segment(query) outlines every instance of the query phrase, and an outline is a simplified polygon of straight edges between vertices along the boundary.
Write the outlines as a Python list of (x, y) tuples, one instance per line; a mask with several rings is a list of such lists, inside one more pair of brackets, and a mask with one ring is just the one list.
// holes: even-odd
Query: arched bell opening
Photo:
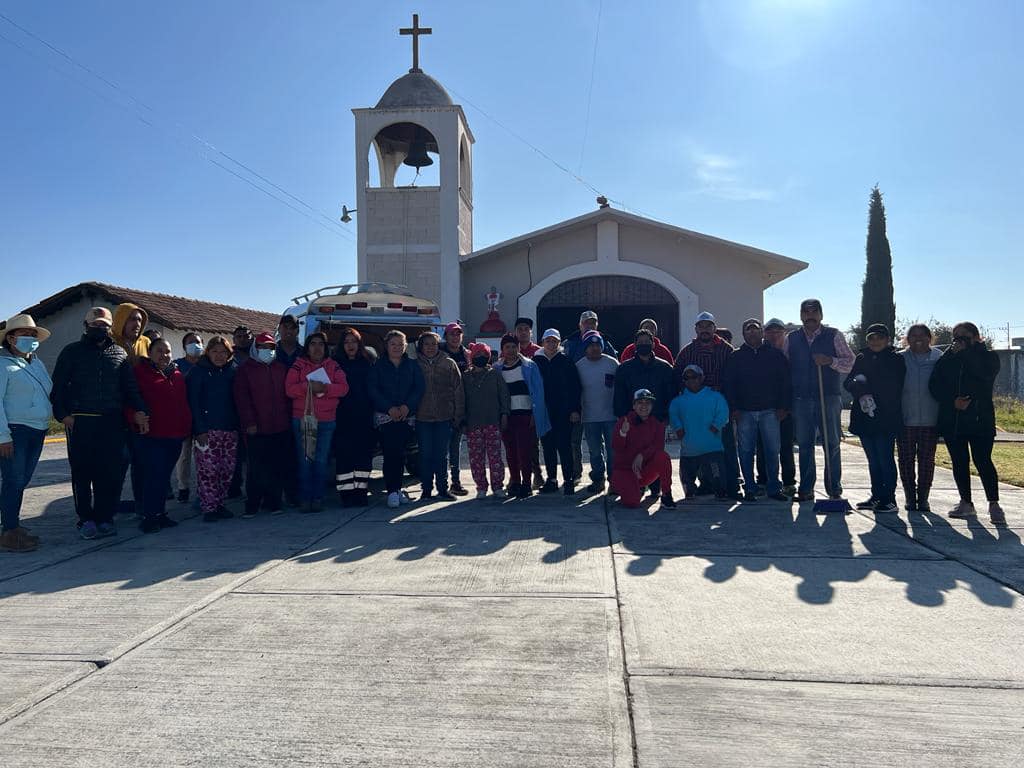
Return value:
[(438, 142), (431, 132), (424, 127), (410, 122), (391, 124), (377, 133), (370, 145), (370, 168), (369, 187), (387, 188), (416, 186), (440, 186), (440, 166)]

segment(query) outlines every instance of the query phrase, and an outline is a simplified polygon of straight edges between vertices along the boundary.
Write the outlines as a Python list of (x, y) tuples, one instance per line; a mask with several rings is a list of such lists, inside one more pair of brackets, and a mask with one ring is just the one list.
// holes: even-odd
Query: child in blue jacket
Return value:
[[(690, 364), (683, 371), (684, 391), (673, 400), (669, 409), (669, 424), (682, 441), (680, 465), (680, 476), (686, 498), (690, 499), (706, 489), (715, 494), (719, 498), (724, 498), (724, 452), (722, 440), (722, 430), (729, 422), (729, 408), (724, 396), (704, 384), (704, 372), (698, 365)], [(699, 490), (697, 484), (698, 476), (702, 481)]]

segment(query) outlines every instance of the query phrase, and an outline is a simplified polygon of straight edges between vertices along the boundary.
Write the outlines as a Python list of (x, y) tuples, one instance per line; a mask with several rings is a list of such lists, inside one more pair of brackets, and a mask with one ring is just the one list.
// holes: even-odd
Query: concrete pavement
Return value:
[[(34, 487), (28, 492), (26, 524), (46, 542), (36, 554), (0, 554), (0, 750), (5, 766), (131, 766), (155, 761), (168, 766), (330, 765), (525, 766), (839, 765), (1012, 766), (1024, 763), (1024, 546), (1024, 490), (1004, 488), (1008, 528), (929, 515), (817, 517), (809, 504), (682, 504), (678, 510), (625, 510), (598, 497), (537, 496), (521, 502), (472, 501), (268, 517), (203, 524), (182, 505), (168, 504), (180, 527), (144, 537), (124, 518), (119, 538), (86, 543), (76, 537), (62, 446), (48, 446)], [(868, 494), (861, 451), (844, 447), (845, 487), (853, 502)], [(939, 469), (932, 507), (939, 513), (955, 498), (951, 475)]]

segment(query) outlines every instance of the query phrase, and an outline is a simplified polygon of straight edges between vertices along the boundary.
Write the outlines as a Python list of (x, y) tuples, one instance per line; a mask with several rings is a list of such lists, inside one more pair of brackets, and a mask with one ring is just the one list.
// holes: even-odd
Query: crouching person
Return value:
[(464, 377), (463, 386), (465, 397), (465, 430), (467, 437), (472, 477), (477, 488), (477, 499), (486, 498), (488, 487), (486, 469), (490, 468), (490, 487), (495, 498), (505, 498), (501, 437), (503, 431), (507, 429), (510, 410), (510, 394), (502, 375), (490, 365), (491, 349), (487, 344), (477, 343), (469, 345), (471, 365)]
[(620, 497), (620, 505), (629, 508), (639, 508), (644, 489), (656, 480), (660, 481), (662, 508), (672, 508), (676, 506), (671, 493), (672, 471), (670, 458), (664, 449), (665, 433), (665, 424), (652, 416), (655, 397), (649, 389), (639, 389), (634, 392), (632, 411), (621, 417), (616, 424), (613, 434), (613, 468), (611, 482)]
[[(701, 493), (710, 492), (720, 499), (726, 499), (725, 478), (725, 462), (722, 435), (722, 431), (729, 422), (729, 410), (725, 398), (719, 393), (704, 385), (704, 371), (694, 363), (685, 367), (682, 378), (686, 389), (671, 402), (669, 413), (670, 426), (681, 440), (680, 474), (686, 498), (690, 499)], [(696, 485), (699, 477), (701, 486)]]

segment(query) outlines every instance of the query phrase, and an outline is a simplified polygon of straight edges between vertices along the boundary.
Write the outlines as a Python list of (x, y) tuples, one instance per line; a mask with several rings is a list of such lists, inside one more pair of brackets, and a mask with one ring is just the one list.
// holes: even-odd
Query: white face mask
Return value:
[(275, 349), (264, 349), (266, 348), (256, 350), (256, 354), (258, 361), (264, 364), (269, 364), (273, 362), (275, 358)]
[(193, 342), (186, 345), (186, 353), (188, 356), (197, 357), (202, 354), (204, 350), (204, 346), (200, 343)]

